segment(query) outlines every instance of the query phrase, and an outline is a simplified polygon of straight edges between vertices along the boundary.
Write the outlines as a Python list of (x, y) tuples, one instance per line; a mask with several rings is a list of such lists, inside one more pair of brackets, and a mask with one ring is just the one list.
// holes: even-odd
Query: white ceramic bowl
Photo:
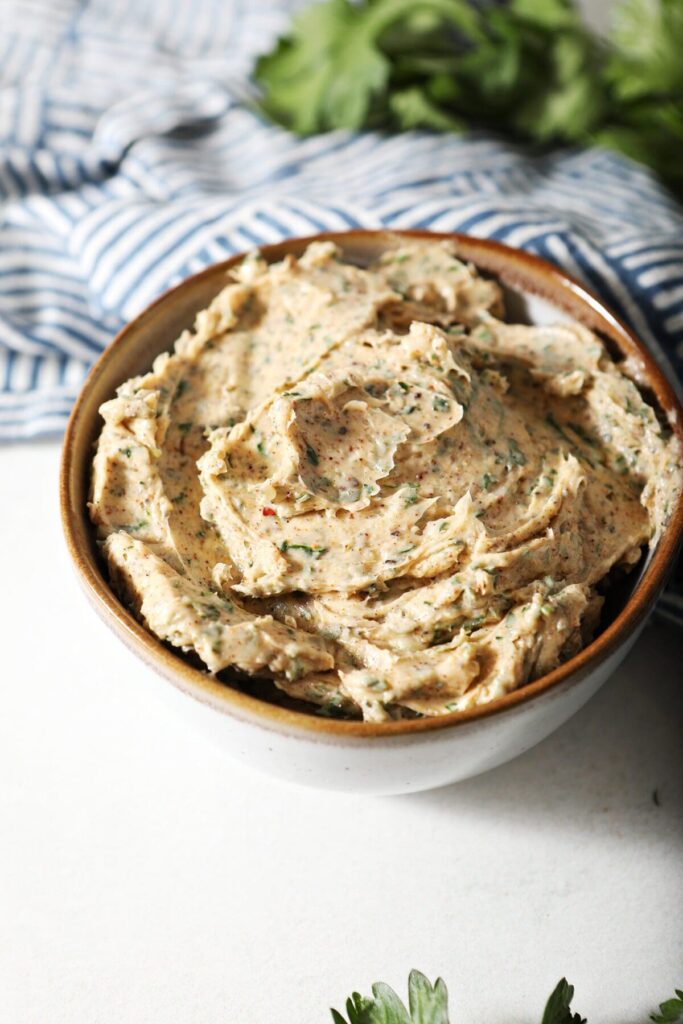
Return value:
[[(167, 349), (225, 284), (225, 270), (242, 257), (238, 256), (192, 277), (161, 297), (120, 333), (92, 369), (73, 411), (65, 437), (61, 474), (61, 507), (65, 535), (78, 575), (97, 611), (132, 650), (176, 688), (163, 684), (184, 713), (227, 753), (286, 780), (329, 789), (388, 794), (425, 790), (469, 777), (506, 762), (541, 741), (579, 709), (613, 673), (634, 642), (665, 581), (683, 535), (683, 499), (679, 502), (661, 539), (622, 594), (613, 597), (607, 623), (593, 643), (555, 671), (487, 705), (441, 717), (376, 724), (329, 719), (261, 700), (211, 676), (153, 637), (119, 601), (109, 585), (85, 509), (93, 446), (102, 424), (97, 409), (125, 379), (147, 370), (158, 353)], [(574, 318), (601, 334), (610, 347), (639, 364), (653, 401), (681, 437), (681, 410), (672, 389), (643, 345), (598, 299), (554, 266), (515, 249), (465, 236), (438, 236), (425, 232), (405, 232), (412, 236), (454, 238), (461, 256), (501, 281), (514, 320), (541, 324)], [(359, 231), (315, 237), (334, 239), (351, 261), (367, 262), (387, 246), (386, 234)], [(313, 238), (291, 240), (261, 250), (268, 261), (281, 259), (287, 252), (300, 253)]]

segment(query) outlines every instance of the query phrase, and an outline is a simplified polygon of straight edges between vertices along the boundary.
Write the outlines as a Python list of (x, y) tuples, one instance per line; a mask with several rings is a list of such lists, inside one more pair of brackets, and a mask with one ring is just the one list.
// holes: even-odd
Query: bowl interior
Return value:
[[(229, 686), (214, 679), (178, 652), (171, 650), (146, 631), (117, 600), (108, 583), (86, 512), (91, 461), (102, 422), (97, 409), (129, 377), (148, 371), (157, 354), (169, 350), (183, 330), (192, 326), (196, 313), (206, 307), (226, 282), (226, 272), (241, 256), (205, 270), (165, 294), (123, 330), (93, 368), (73, 412), (65, 437), (61, 484), (62, 512), (67, 541), (81, 578), (101, 615), (143, 659), (191, 694), (222, 709), (256, 716), (272, 705), (258, 697), (273, 695), (258, 684), (246, 686), (254, 696)], [(616, 358), (628, 358), (640, 381), (646, 383), (647, 398), (675, 431), (680, 432), (680, 410), (674, 393), (651, 356), (620, 321), (591, 294), (561, 271), (534, 257), (495, 243), (462, 236), (436, 236), (426, 232), (356, 232), (315, 236), (335, 240), (347, 259), (362, 266), (396, 243), (397, 235), (455, 238), (461, 257), (472, 261), (482, 273), (495, 276), (503, 287), (508, 315), (517, 322), (541, 325), (577, 319), (600, 335)], [(645, 555), (634, 572), (609, 588), (600, 634), (586, 649), (551, 673), (483, 707), (442, 717), (441, 724), (478, 717), (535, 695), (596, 659), (606, 656), (626, 634), (630, 634), (648, 612), (662, 585), (667, 562), (672, 562), (682, 532), (683, 513), (681, 502), (656, 550)], [(337, 721), (325, 722), (325, 726), (374, 732), (411, 730), (423, 726), (426, 719), (374, 725)], [(263, 248), (263, 256), (272, 262), (289, 253), (300, 254), (312, 239), (296, 239)], [(325, 721), (287, 700), (280, 702), (298, 719), (308, 719), (318, 726)]]

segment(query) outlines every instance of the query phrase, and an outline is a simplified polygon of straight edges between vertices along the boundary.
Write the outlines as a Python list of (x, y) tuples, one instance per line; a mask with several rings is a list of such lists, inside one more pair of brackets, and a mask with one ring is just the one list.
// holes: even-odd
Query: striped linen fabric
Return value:
[[(171, 284), (233, 253), (293, 235), (358, 227), (409, 227), (462, 231), (524, 248), (563, 266), (601, 296), (636, 330), (675, 381), (683, 377), (683, 213), (645, 169), (603, 150), (536, 153), (475, 133), (462, 137), (413, 132), (396, 136), (335, 132), (302, 140), (266, 123), (253, 109), (249, 72), (255, 55), (269, 47), (297, 4), (287, 0), (0, 0), (0, 439), (7, 441), (59, 433), (92, 361), (122, 325)], [(661, 604), (661, 612), (683, 622), (683, 599), (673, 586)]]

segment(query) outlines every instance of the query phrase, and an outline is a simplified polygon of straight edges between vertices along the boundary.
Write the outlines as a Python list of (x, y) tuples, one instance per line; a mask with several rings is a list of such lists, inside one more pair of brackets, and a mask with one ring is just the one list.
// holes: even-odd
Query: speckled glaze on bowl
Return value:
[[(191, 718), (226, 752), (282, 779), (324, 788), (380, 794), (420, 791), (464, 779), (501, 764), (533, 746), (559, 727), (596, 692), (627, 654), (663, 586), (683, 536), (683, 498), (679, 502), (658, 545), (645, 561), (621, 605), (595, 641), (559, 668), (520, 689), (481, 707), (440, 717), (375, 724), (318, 717), (253, 697), (191, 665), (187, 659), (152, 636), (124, 607), (113, 592), (98, 554), (86, 507), (91, 458), (101, 424), (98, 408), (125, 379), (148, 370), (157, 354), (167, 349), (224, 285), (226, 270), (242, 258), (238, 256), (209, 268), (167, 292), (120, 332), (92, 369), (73, 410), (64, 439), (60, 484), (61, 512), (67, 544), (79, 578), (97, 612), (133, 652), (175, 686), (165, 688), (187, 718)], [(361, 264), (369, 262), (398, 235), (455, 240), (460, 256), (501, 281), (513, 319), (539, 324), (575, 318), (600, 334), (612, 351), (628, 358), (674, 432), (683, 439), (681, 409), (674, 392), (651, 355), (626, 326), (584, 287), (548, 262), (497, 243), (464, 236), (416, 232), (354, 231), (289, 240), (260, 250), (268, 261), (280, 260), (287, 253), (300, 254), (310, 241), (331, 239), (340, 246), (346, 258)]]

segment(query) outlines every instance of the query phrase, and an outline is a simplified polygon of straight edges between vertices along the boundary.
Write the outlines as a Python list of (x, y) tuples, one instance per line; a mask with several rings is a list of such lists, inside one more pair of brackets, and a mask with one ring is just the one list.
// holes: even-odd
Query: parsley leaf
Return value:
[[(357, 993), (353, 993), (346, 1003), (346, 1012), (348, 1016), (348, 1024), (367, 1024), (368, 1018), (366, 1015), (372, 1008), (373, 1000), (366, 999)], [(335, 1009), (331, 1009), (331, 1013), (334, 1024), (347, 1024), (347, 1022), (341, 1014)]]
[(617, 95), (625, 99), (635, 99), (654, 94), (662, 97), (667, 94), (680, 94), (683, 89), (683, 63), (681, 59), (681, 41), (683, 37), (683, 6), (679, 0), (623, 0), (615, 9), (612, 36), (615, 47), (610, 64), (609, 75)]
[(362, 12), (344, 0), (329, 0), (299, 12), (293, 20), (291, 35), (280, 40), (274, 52), (260, 58), (256, 67), (256, 78), (265, 91), (264, 109), (271, 116), (300, 134), (336, 127), (356, 129), (362, 127), (367, 118), (373, 94), (385, 86), (389, 71), (388, 61), (376, 48)]
[(421, 1024), (449, 1024), (448, 1017), (448, 995), (445, 983), (442, 979), (438, 977), (433, 987), (421, 972), (413, 970), (409, 977), (409, 1007), (412, 1021)]
[(438, 106), (423, 90), (415, 86), (393, 92), (389, 97), (388, 101), (390, 110), (401, 130), (411, 130), (417, 128), (430, 128), (436, 131), (461, 131), (466, 126), (464, 121)]
[(541, 1024), (586, 1024), (585, 1018), (576, 1013), (571, 1012), (570, 1006), (574, 993), (574, 987), (568, 983), (563, 977), (551, 994), (545, 1008)]
[(311, 464), (315, 466), (319, 465), (319, 457), (316, 450), (309, 444), (307, 443), (305, 447), (306, 449), (306, 458)]
[(319, 546), (313, 546), (301, 543), (291, 543), (285, 540), (279, 545), (279, 550), (285, 553), (291, 550), (300, 550), (316, 559), (320, 558), (327, 553), (328, 549), (327, 547)]
[(683, 990), (675, 989), (675, 997), (664, 1002), (659, 1005), (659, 1014), (654, 1013), (649, 1018), (656, 1024), (679, 1024), (683, 1019)]

